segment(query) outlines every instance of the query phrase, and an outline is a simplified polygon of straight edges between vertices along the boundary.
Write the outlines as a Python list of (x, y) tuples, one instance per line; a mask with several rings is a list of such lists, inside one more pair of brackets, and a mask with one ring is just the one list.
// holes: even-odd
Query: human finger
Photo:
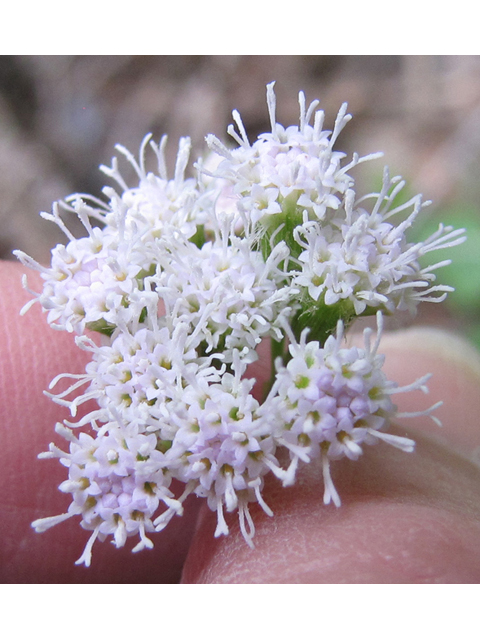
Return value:
[[(423, 433), (431, 429), (428, 416), (412, 419), (410, 428), (396, 427), (397, 435), (414, 437), (417, 441), (416, 452), (407, 454), (386, 445), (365, 448), (364, 454), (358, 461), (342, 460), (332, 464), (333, 480), (342, 498), (342, 507), (324, 506), (322, 473), (318, 464), (312, 463), (302, 469), (295, 486), (284, 490), (275, 479), (268, 479), (263, 496), (276, 515), (270, 519), (259, 509), (252, 508), (256, 526), (255, 548), (252, 552), (244, 543), (234, 517), (227, 520), (232, 531), (227, 538), (213, 539), (214, 515), (204, 510), (182, 575), (185, 582), (304, 582), (327, 583), (352, 582), (477, 582), (480, 578), (480, 554), (477, 541), (480, 530), (480, 470), (467, 457), (454, 451), (447, 440), (442, 443)], [(455, 372), (457, 386), (465, 392), (454, 397), (455, 403), (443, 414), (445, 435), (456, 435), (465, 423), (469, 435), (460, 437), (463, 446), (470, 446), (478, 432), (478, 413), (476, 389), (463, 385), (471, 376), (471, 368), (462, 368), (460, 362)], [(382, 345), (388, 361), (392, 349), (396, 348), (398, 357), (387, 373), (408, 378), (407, 383), (424, 373), (425, 358), (414, 359), (419, 345), (410, 346), (404, 335), (400, 335), (400, 344), (396, 346), (394, 337)], [(451, 359), (447, 352), (436, 354), (435, 375), (440, 382), (432, 395), (441, 394), (451, 383)], [(417, 410), (417, 406), (405, 402), (406, 395), (395, 396), (400, 411)], [(462, 423), (450, 422), (460, 414)]]
[[(47, 450), (49, 442), (54, 439), (62, 449), (66, 445), (54, 432), (55, 423), (69, 417), (66, 409), (55, 404), (42, 393), (59, 372), (83, 372), (89, 356), (75, 345), (72, 334), (54, 331), (49, 327), (39, 305), (35, 305), (21, 318), (18, 313), (31, 296), (21, 286), (22, 266), (4, 261), (0, 266), (0, 354), (0, 389), (2, 396), (2, 446), (0, 450), (0, 466), (2, 477), (0, 485), (0, 506), (2, 513), (0, 544), (0, 577), (3, 582), (57, 583), (74, 582), (178, 582), (196, 516), (197, 502), (194, 497), (186, 507), (184, 516), (173, 520), (165, 531), (155, 536), (155, 548), (138, 554), (130, 553), (134, 542), (128, 541), (125, 548), (118, 550), (108, 543), (96, 543), (91, 567), (76, 566), (74, 562), (81, 554), (90, 533), (81, 529), (77, 520), (73, 518), (39, 535), (30, 527), (33, 520), (66, 512), (69, 504), (68, 497), (57, 490), (57, 486), (66, 479), (66, 470), (55, 460), (36, 460), (38, 453)], [(34, 275), (29, 277), (29, 285), (38, 290), (42, 284)]]

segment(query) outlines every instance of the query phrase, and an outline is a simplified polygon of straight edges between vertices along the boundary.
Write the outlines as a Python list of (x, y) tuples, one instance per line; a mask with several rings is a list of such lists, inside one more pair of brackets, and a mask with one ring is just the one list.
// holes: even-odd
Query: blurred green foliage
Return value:
[(467, 240), (459, 246), (436, 251), (423, 257), (421, 262), (423, 267), (442, 260), (451, 259), (452, 263), (437, 270), (437, 283), (446, 284), (454, 287), (455, 291), (449, 294), (444, 304), (448, 306), (449, 310), (463, 320), (470, 337), (480, 348), (480, 209), (468, 204), (457, 204), (453, 206), (437, 209), (433, 209), (429, 214), (426, 209), (419, 217), (408, 234), (409, 241), (414, 242), (423, 241), (435, 232), (441, 223), (457, 229), (464, 228), (466, 232)]
[[(446, 260), (451, 260), (450, 264), (440, 268), (435, 272), (437, 277), (433, 284), (442, 284), (454, 287), (455, 291), (449, 293), (442, 305), (451, 314), (460, 320), (465, 329), (466, 335), (480, 350), (480, 202), (477, 206), (470, 201), (465, 201), (439, 207), (432, 204), (421, 211), (411, 228), (406, 231), (407, 241), (414, 243), (424, 241), (438, 230), (440, 224), (457, 229), (465, 229), (466, 241), (458, 246), (435, 251), (427, 254), (421, 260), (421, 266), (425, 267)], [(404, 188), (397, 194), (390, 205), (390, 209), (397, 207), (411, 199), (415, 194), (410, 187), (410, 181), (406, 179)], [(382, 174), (370, 175), (371, 192), (381, 191)], [(390, 222), (398, 224), (410, 214), (412, 209), (396, 214)]]

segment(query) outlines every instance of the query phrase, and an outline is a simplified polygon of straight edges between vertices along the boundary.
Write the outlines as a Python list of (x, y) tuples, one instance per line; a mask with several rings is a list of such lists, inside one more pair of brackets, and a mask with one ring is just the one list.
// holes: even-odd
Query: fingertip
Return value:
[[(123, 583), (127, 582), (170, 583), (178, 582), (193, 530), (199, 505), (196, 497), (187, 498), (184, 516), (173, 519), (166, 531), (153, 534), (155, 547), (136, 554), (130, 553), (137, 541), (129, 538), (124, 548), (116, 549), (108, 540), (95, 542), (91, 567), (77, 566), (73, 563), (80, 555), (91, 533), (80, 528), (79, 518), (72, 518), (42, 533), (36, 533), (31, 526), (33, 520), (63, 513), (68, 509), (69, 498), (56, 488), (66, 477), (66, 469), (55, 460), (37, 460), (38, 453), (46, 450), (50, 441), (57, 438), (53, 427), (58, 421), (70, 417), (67, 408), (57, 405), (43, 393), (52, 379), (60, 373), (82, 373), (91, 356), (75, 344), (74, 336), (66, 332), (52, 330), (39, 304), (34, 304), (25, 315), (20, 317), (20, 310), (31, 297), (21, 286), (23, 267), (17, 263), (0, 262), (0, 354), (0, 389), (2, 405), (2, 446), (0, 450), (0, 465), (2, 469), (2, 482), (0, 486), (0, 506), (2, 513), (0, 552), (0, 577), (4, 583)], [(28, 280), (32, 289), (41, 290), (42, 280), (34, 273)]]
[(429, 435), (469, 457), (480, 444), (480, 395), (478, 391), (480, 384), (480, 355), (474, 346), (462, 337), (454, 333), (429, 327), (415, 327), (409, 329), (385, 334), (382, 340), (380, 350), (386, 357), (383, 369), (387, 376), (401, 386), (409, 384), (414, 380), (428, 373), (433, 374), (427, 384), (429, 391), (428, 396), (418, 391), (393, 396), (394, 401), (402, 412), (416, 412), (424, 410), (438, 402), (443, 404), (433, 413), (442, 423), (441, 429), (432, 421), (422, 417), (409, 419), (404, 417), (400, 422), (410, 429), (418, 430)]
[(184, 583), (298, 583), (477, 583), (480, 578), (480, 555), (477, 542), (480, 531), (480, 512), (478, 502), (479, 469), (427, 439), (420, 439), (417, 453), (409, 454), (381, 445), (369, 447), (359, 461), (344, 460), (334, 463), (333, 477), (343, 501), (339, 508), (322, 504), (323, 486), (319, 465), (314, 463), (303, 467), (296, 485), (286, 490), (273, 480), (267, 482), (263, 496), (276, 514), (271, 519), (254, 505), (251, 510), (256, 525), (255, 550), (250, 550), (242, 539), (234, 514), (227, 516), (230, 535), (214, 540), (215, 514), (204, 509), (186, 563), (182, 579)]

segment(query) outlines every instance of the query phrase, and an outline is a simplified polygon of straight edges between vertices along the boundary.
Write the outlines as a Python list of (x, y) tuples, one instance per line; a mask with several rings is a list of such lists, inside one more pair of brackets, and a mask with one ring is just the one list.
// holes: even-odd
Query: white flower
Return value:
[(140, 535), (140, 541), (133, 551), (152, 547), (153, 543), (145, 534), (154, 530), (152, 519), (161, 501), (181, 514), (181, 504), (173, 499), (173, 495), (169, 490), (170, 476), (164, 473), (164, 454), (157, 450), (157, 439), (155, 435), (128, 434), (111, 425), (107, 434), (94, 437), (82, 432), (77, 438), (71, 430), (59, 424), (56, 430), (71, 442), (69, 452), (62, 451), (54, 445), (50, 445), (50, 451), (42, 457), (57, 457), (69, 470), (69, 479), (60, 485), (60, 490), (72, 494), (72, 502), (66, 514), (37, 520), (32, 525), (38, 531), (43, 531), (66, 519), (77, 515), (81, 516), (81, 527), (93, 532), (77, 564), (90, 565), (92, 545), (97, 537), (102, 541), (110, 534), (116, 546), (121, 548), (129, 536)]
[(169, 315), (173, 314), (179, 320), (192, 326), (191, 335), (195, 335), (200, 349), (206, 353), (221, 352), (225, 361), (230, 361), (232, 350), (247, 348), (251, 357), (255, 358), (255, 349), (264, 337), (278, 334), (278, 320), (290, 313), (291, 288), (278, 288), (278, 282), (284, 275), (277, 266), (289, 254), (285, 245), (278, 245), (265, 263), (260, 252), (253, 249), (251, 240), (223, 232), (219, 232), (214, 242), (206, 242), (200, 249), (192, 243), (178, 244), (173, 255), (166, 254), (159, 257), (157, 272), (151, 279)]
[[(343, 347), (343, 323), (339, 321), (336, 336), (330, 336), (322, 348), (317, 341), (307, 342), (307, 329), (302, 333), (301, 340), (297, 343), (293, 335), (289, 349), (291, 357), (286, 366), (279, 364), (277, 376), (269, 397), (262, 407), (260, 414), (272, 416), (277, 425), (283, 422), (284, 426), (281, 430), (277, 428), (275, 436), (277, 443), (289, 449), (292, 462), (286, 472), (276, 472), (286, 485), (293, 484), (299, 460), (306, 462), (321, 457), (325, 484), (325, 503), (332, 501), (339, 507), (340, 499), (331, 480), (329, 469), (329, 461), (345, 457), (355, 460), (361, 455), (363, 444), (374, 444), (382, 440), (407, 452), (412, 451), (415, 443), (409, 439), (386, 433), (391, 420), (399, 415), (391, 399), (391, 394), (417, 389), (426, 390), (425, 383), (429, 376), (419, 379), (408, 387), (398, 388), (396, 383), (389, 381), (381, 369), (385, 357), (377, 353), (382, 331), (382, 316), (380, 311), (377, 315), (378, 332), (376, 341), (372, 348), (370, 342), (371, 329), (364, 330), (365, 348)], [(440, 404), (436, 404), (421, 415), (430, 415)]]
[[(275, 443), (269, 431), (269, 425), (257, 417), (259, 404), (251, 393), (254, 380), (242, 379), (246, 366), (236, 350), (233, 355), (234, 374), (224, 372), (219, 383), (207, 384), (204, 379), (192, 379), (192, 384), (184, 389), (185, 414), (177, 420), (181, 425), (165, 457), (171, 462), (170, 470), (173, 476), (183, 481), (200, 497), (206, 497), (209, 507), (217, 513), (218, 522), (215, 535), (228, 534), (228, 529), (223, 514), (224, 507), (230, 512), (238, 509), (240, 527), (245, 540), (251, 547), (254, 530), (248, 507), (248, 502), (257, 501), (268, 515), (273, 514), (262, 498), (263, 477), (272, 467), (277, 468), (278, 463), (275, 457)], [(157, 520), (160, 527), (164, 527), (164, 515)]]
[[(124, 180), (115, 157), (103, 171), (117, 182), (119, 190), (104, 188), (105, 201), (78, 193), (53, 206), (53, 214), (41, 214), (64, 230), (69, 242), (53, 248), (51, 265), (45, 268), (20, 251), (15, 254), (25, 265), (39, 271), (44, 281), (43, 292), (32, 294), (46, 312), (51, 327), (78, 333), (76, 344), (92, 356), (83, 373), (61, 373), (50, 384), (52, 400), (69, 409), (73, 420), (57, 425), (57, 431), (70, 442), (68, 452), (53, 445), (43, 457), (56, 457), (68, 470), (68, 478), (59, 488), (73, 498), (67, 513), (33, 522), (38, 532), (76, 515), (92, 534), (79, 561), (89, 565), (93, 543), (111, 536), (118, 548), (133, 534), (141, 538), (134, 551), (154, 545), (147, 534), (164, 529), (191, 493), (204, 498), (217, 516), (216, 536), (229, 534), (224, 512), (238, 512), (240, 531), (251, 548), (255, 529), (248, 505), (255, 501), (269, 517), (274, 515), (262, 496), (266, 474), (273, 473), (285, 486), (295, 483), (298, 466), (318, 459), (323, 471), (325, 503), (341, 504), (330, 474), (330, 462), (345, 457), (356, 460), (366, 445), (384, 441), (407, 452), (413, 450), (414, 441), (388, 433), (391, 419), (414, 414), (397, 413), (391, 394), (425, 388), (427, 376), (402, 389), (385, 377), (378, 349), (382, 326), (382, 311), (414, 310), (421, 300), (441, 301), (451, 288), (434, 284), (436, 270), (449, 260), (421, 269), (420, 260), (426, 253), (462, 243), (464, 232), (442, 227), (423, 243), (409, 244), (405, 234), (425, 205), (419, 195), (399, 207), (392, 204), (404, 183), (385, 172), (381, 192), (358, 197), (350, 170), (379, 154), (344, 162), (345, 155), (333, 148), (349, 117), (343, 104), (331, 133), (323, 130), (323, 114), (300, 93), (300, 124), (285, 128), (276, 122), (276, 101), (272, 83), (266, 88), (271, 129), (251, 145), (238, 112), (232, 113), (238, 128), (228, 130), (239, 147), (229, 150), (215, 136), (207, 136), (211, 156), (197, 162), (198, 176), (185, 177), (191, 146), (189, 138), (181, 138), (173, 178), (167, 178), (164, 136), (158, 146), (145, 136), (138, 161), (123, 147), (117, 147), (137, 173), (133, 187)], [(257, 399), (254, 379), (246, 378), (248, 365), (258, 359), (257, 346), (270, 338), (275, 362), (264, 402)], [(378, 336), (372, 347), (367, 329), (364, 349), (342, 344), (344, 329), (353, 318), (378, 311)], [(63, 214), (79, 216), (87, 236), (75, 239), (62, 218)], [(147, 147), (153, 151), (158, 173), (148, 170)], [(176, 497), (170, 490), (173, 479), (184, 486)], [(278, 461), (282, 451), (290, 460), (285, 470)], [(408, 212), (406, 218), (395, 226), (393, 217)], [(417, 415), (431, 415), (438, 404)]]
[[(144, 138), (140, 150), (140, 162), (136, 161), (132, 154), (121, 145), (116, 147), (127, 159), (134, 168), (139, 180), (138, 186), (128, 187), (119, 170), (117, 158), (113, 158), (111, 167), (101, 166), (102, 171), (117, 182), (123, 191), (120, 196), (112, 188), (105, 188), (104, 192), (110, 198), (109, 207), (104, 216), (104, 220), (110, 229), (114, 230), (123, 238), (139, 238), (147, 254), (151, 248), (155, 254), (155, 245), (159, 239), (179, 234), (187, 238), (194, 236), (197, 230), (197, 226), (206, 223), (215, 192), (206, 190), (195, 178), (184, 178), (191, 148), (190, 138), (180, 138), (174, 178), (169, 180), (166, 167), (165, 151), (167, 137), (163, 136), (159, 145), (154, 144), (150, 134)], [(146, 155), (147, 145), (151, 148), (156, 156), (158, 175), (146, 170)]]
[[(237, 199), (237, 216), (247, 233), (263, 234), (262, 249), (265, 256), (280, 241), (286, 242), (290, 251), (289, 276), (284, 283), (302, 291), (301, 308), (295, 321), (297, 338), (303, 328), (321, 324), (322, 313), (328, 318), (317, 332), (321, 336), (334, 330), (337, 319), (348, 321), (355, 316), (374, 313), (378, 309), (389, 312), (406, 309), (414, 312), (419, 301), (441, 302), (452, 287), (431, 284), (435, 279), (434, 271), (450, 261), (443, 261), (423, 269), (419, 265), (419, 259), (428, 252), (457, 245), (465, 240), (464, 231), (441, 226), (436, 234), (421, 244), (408, 243), (405, 233), (426, 204), (419, 195), (402, 205), (392, 208), (392, 203), (405, 183), (398, 177), (391, 179), (386, 168), (381, 192), (357, 198), (354, 179), (348, 172), (360, 162), (377, 158), (380, 154), (373, 154), (360, 158), (355, 154), (351, 163), (341, 166), (345, 154), (332, 150), (339, 134), (350, 118), (346, 113), (346, 103), (341, 107), (332, 132), (322, 130), (324, 112), (315, 110), (319, 101), (314, 101), (306, 111), (304, 93), (299, 94), (300, 110), (300, 125), (285, 128), (276, 122), (276, 101), (272, 83), (266, 89), (272, 132), (260, 135), (256, 142), (250, 144), (238, 112), (233, 113), (240, 135), (230, 126), (229, 131), (240, 147), (229, 151), (214, 135), (207, 138), (211, 148), (223, 157), (214, 174), (229, 183)], [(406, 220), (396, 226), (389, 220), (412, 207)], [(361, 203), (374, 198), (371, 211), (362, 208)], [(337, 307), (337, 312), (326, 311), (325, 307)]]
[[(431, 282), (435, 280), (434, 270), (449, 263), (444, 261), (423, 269), (419, 265), (419, 258), (432, 251), (457, 245), (465, 240), (464, 231), (441, 226), (438, 231), (424, 242), (415, 244), (407, 242), (405, 234), (425, 204), (419, 195), (403, 205), (390, 210), (390, 204), (403, 185), (398, 177), (391, 180), (385, 169), (383, 189), (380, 194), (371, 194), (376, 200), (370, 212), (360, 207), (353, 191), (347, 192), (344, 205), (344, 215), (334, 219), (328, 225), (310, 221), (298, 226), (294, 233), (295, 239), (303, 249), (298, 258), (302, 269), (292, 274), (294, 286), (303, 287), (315, 303), (331, 306), (341, 301), (349, 303), (352, 315), (361, 315), (372, 307), (393, 313), (394, 309), (415, 311), (417, 304), (423, 300), (441, 302), (452, 288), (444, 285), (432, 286)], [(410, 206), (414, 208), (404, 222), (396, 226), (389, 220), (395, 215), (407, 210)]]
[[(378, 156), (378, 154), (359, 159), (356, 155), (351, 162), (341, 167), (345, 154), (333, 150), (336, 139), (352, 116), (346, 114), (347, 104), (343, 105), (337, 117), (333, 132), (323, 130), (324, 112), (315, 110), (319, 101), (314, 101), (306, 111), (304, 93), (299, 93), (300, 109), (300, 125), (286, 128), (276, 122), (276, 100), (273, 88), (274, 83), (267, 85), (267, 99), (272, 131), (261, 135), (256, 142), (250, 144), (238, 112), (234, 111), (233, 116), (239, 129), (240, 136), (231, 125), (228, 131), (240, 146), (230, 151), (214, 136), (208, 136), (207, 141), (212, 150), (224, 157), (215, 174), (230, 182), (238, 199), (237, 205), (240, 213), (244, 213), (254, 224), (266, 216), (282, 213), (288, 215), (308, 213), (309, 219), (323, 219), (341, 206), (343, 195), (354, 182), (347, 172), (360, 162)], [(315, 122), (309, 124), (313, 116)]]
[[(60, 394), (49, 394), (57, 403), (69, 407), (72, 416), (76, 416), (79, 406), (92, 399), (98, 403), (99, 407), (81, 418), (76, 426), (82, 426), (94, 420), (104, 422), (118, 419), (129, 427), (133, 425), (140, 432), (157, 432), (162, 440), (172, 439), (178, 427), (176, 419), (184, 407), (184, 387), (191, 378), (201, 379), (210, 382), (219, 380), (219, 372), (211, 365), (208, 359), (199, 360), (195, 351), (188, 345), (188, 327), (179, 321), (174, 327), (164, 327), (155, 329), (141, 328), (133, 335), (125, 331), (113, 336), (111, 344), (98, 346), (87, 337), (78, 338), (77, 343), (85, 350), (92, 352), (92, 360), (87, 364), (85, 374), (77, 375), (62, 374), (52, 381), (49, 388), (54, 388), (61, 379), (68, 378), (76, 381)], [(83, 394), (77, 391), (83, 387)], [(74, 394), (74, 399), (69, 399)]]
[[(51, 267), (45, 268), (21, 251), (15, 251), (16, 256), (27, 266), (39, 271), (45, 281), (42, 293), (33, 295), (48, 312), (48, 321), (56, 328), (83, 333), (86, 327), (112, 333), (122, 307), (121, 320), (125, 323), (137, 323), (142, 309), (129, 303), (143, 289), (144, 279), (156, 266), (159, 254), (173, 237), (191, 238), (209, 214), (203, 212), (203, 201), (208, 208), (214, 195), (201, 196), (196, 180), (183, 178), (190, 151), (190, 141), (186, 138), (181, 140), (174, 179), (167, 180), (164, 152), (167, 137), (163, 137), (159, 147), (154, 144), (147, 135), (142, 144), (139, 165), (129, 152), (122, 147), (118, 147), (135, 169), (139, 179), (138, 187), (129, 188), (119, 172), (117, 158), (112, 159), (112, 168), (102, 167), (105, 173), (116, 180), (125, 191), (120, 197), (111, 187), (104, 190), (110, 201), (106, 203), (90, 196), (74, 194), (63, 202), (55, 203), (52, 214), (42, 213), (45, 219), (55, 222), (71, 241), (65, 246), (59, 245), (53, 250)], [(70, 233), (61, 216), (63, 212), (74, 213), (80, 218), (88, 233), (88, 237), (77, 239)], [(158, 161), (159, 177), (145, 170), (145, 152), (149, 141)], [(92, 220), (105, 226), (101, 229), (92, 225)]]

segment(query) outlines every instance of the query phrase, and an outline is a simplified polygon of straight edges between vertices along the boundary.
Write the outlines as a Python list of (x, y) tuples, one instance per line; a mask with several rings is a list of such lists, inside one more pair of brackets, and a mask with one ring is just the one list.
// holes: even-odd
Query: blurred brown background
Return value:
[[(0, 56), (0, 257), (10, 260), (12, 249), (20, 248), (41, 262), (48, 262), (51, 246), (65, 239), (53, 224), (43, 221), (38, 214), (41, 210), (51, 211), (51, 202), (72, 192), (86, 192), (99, 196), (107, 178), (97, 170), (100, 163), (109, 164), (117, 142), (136, 152), (145, 133), (152, 132), (156, 139), (168, 132), (171, 172), (179, 136), (192, 136), (195, 158), (204, 150), (204, 136), (209, 132), (225, 139), (233, 108), (239, 109), (251, 140), (269, 127), (264, 85), (276, 79), (277, 120), (286, 125), (298, 122), (298, 91), (304, 89), (308, 103), (317, 97), (326, 113), (326, 125), (331, 127), (341, 103), (347, 101), (354, 119), (343, 132), (336, 149), (363, 154), (382, 150), (393, 175), (402, 174), (409, 182), (409, 195), (419, 192), (435, 202), (425, 217), (439, 223), (442, 215), (453, 216), (464, 227), (462, 216), (467, 210), (473, 236), (478, 232), (478, 246), (473, 244), (462, 276), (469, 291), (468, 303), (457, 299), (456, 306), (426, 311), (426, 322), (432, 313), (447, 323), (476, 322), (480, 316), (480, 277), (476, 250), (480, 250), (480, 231), (477, 205), (480, 201), (480, 56)], [(377, 161), (363, 165), (356, 175), (367, 190), (378, 188), (384, 162)], [(464, 251), (456, 249), (453, 258)]]

